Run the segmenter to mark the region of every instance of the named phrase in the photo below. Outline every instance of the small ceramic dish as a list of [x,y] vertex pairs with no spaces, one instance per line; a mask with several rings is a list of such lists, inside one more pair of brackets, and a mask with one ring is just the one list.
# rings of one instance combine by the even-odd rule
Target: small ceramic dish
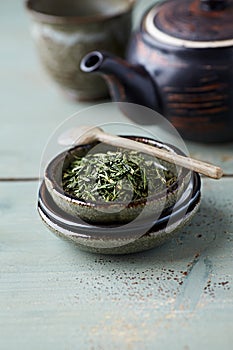
[[[192,172],[183,168],[178,167],[176,168],[178,180],[168,187],[165,187],[161,192],[152,194],[146,198],[128,203],[98,202],[86,202],[64,192],[62,185],[62,173],[76,156],[84,156],[96,145],[101,146],[101,150],[105,152],[111,148],[103,144],[94,143],[89,145],[79,146],[60,154],[51,161],[45,172],[45,180],[46,186],[55,203],[66,213],[92,224],[110,224],[119,223],[123,224],[131,222],[137,218],[137,220],[143,220],[147,218],[153,217],[153,220],[161,215],[162,211],[173,207],[184,191],[189,183]],[[152,139],[143,137],[127,136],[128,138],[160,148],[163,148],[171,152],[182,154],[179,150],[172,146],[161,143]],[[175,165],[159,160],[160,164],[168,169],[173,169]]]
[[201,192],[200,190],[201,186],[199,174],[194,173],[187,187],[178,201],[175,206],[164,211],[160,217],[152,222],[142,221],[119,226],[103,225],[90,225],[81,221],[75,217],[68,214],[60,209],[53,200],[48,191],[43,181],[39,192],[38,207],[38,211],[43,221],[50,230],[58,236],[74,243],[82,250],[98,253],[109,254],[122,254],[138,252],[152,248],[162,244],[172,237],[182,227],[189,222],[198,209],[200,204]]

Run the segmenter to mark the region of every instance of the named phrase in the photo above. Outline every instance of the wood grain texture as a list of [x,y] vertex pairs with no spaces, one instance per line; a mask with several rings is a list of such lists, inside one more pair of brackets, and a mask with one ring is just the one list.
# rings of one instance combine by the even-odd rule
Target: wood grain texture
[[57,126],[63,121],[81,108],[82,104],[78,105],[65,99],[51,82],[41,67],[33,41],[30,35],[30,23],[26,12],[24,9],[24,1],[17,1],[5,3],[1,2],[0,7],[0,26],[2,42],[0,49],[0,88],[1,110],[0,118],[1,122],[0,135],[0,176],[3,177],[32,176],[37,176],[39,171],[38,167],[43,149],[50,135]]
[[[39,165],[44,147],[56,127],[72,115],[91,105],[86,103],[79,104],[66,100],[48,78],[40,65],[32,39],[29,32],[30,22],[23,6],[23,1],[16,1],[12,2],[0,2],[0,23],[2,42],[0,49],[0,83],[1,111],[0,118],[1,122],[0,135],[0,177],[23,177],[27,176],[36,177],[39,173]],[[209,145],[196,145],[192,143],[186,143],[193,157],[222,166],[225,171],[233,174],[233,143],[213,146]],[[138,2],[135,14],[135,23],[139,22],[139,16],[145,8],[152,4],[151,0]],[[116,115],[109,113],[109,121],[115,121]],[[9,27],[9,18],[11,18],[11,24]]]
[[[203,201],[199,212],[190,225],[168,244],[145,253],[119,257],[94,255],[83,253],[52,235],[42,224],[36,211],[38,183],[34,182],[0,182],[0,349],[7,350],[69,350],[142,349],[207,350],[227,350],[232,348],[233,306],[232,263],[233,253],[233,177],[216,182],[205,179],[203,186]],[[49,135],[68,116],[87,105],[75,104],[62,99],[40,68],[29,33],[29,23],[21,0],[0,2],[0,24],[1,28],[0,67],[1,124],[0,133],[0,177],[24,177],[37,176],[42,151]],[[233,173],[233,144],[207,146],[187,143],[194,157],[222,165],[225,171]],[[148,6],[151,0],[138,2],[138,9]]]
[[[80,252],[77,248],[55,237],[42,225],[36,211],[36,201],[37,183],[9,183],[0,184],[0,282],[0,327],[1,331],[0,348],[8,349],[106,349],[167,349],[171,347],[175,349],[231,349],[233,317],[232,253],[233,248],[232,179],[225,179],[217,182],[205,179],[203,187],[204,196],[200,210],[190,225],[169,243],[159,248],[144,253],[119,257],[95,255]],[[21,194],[16,201],[16,193]]]

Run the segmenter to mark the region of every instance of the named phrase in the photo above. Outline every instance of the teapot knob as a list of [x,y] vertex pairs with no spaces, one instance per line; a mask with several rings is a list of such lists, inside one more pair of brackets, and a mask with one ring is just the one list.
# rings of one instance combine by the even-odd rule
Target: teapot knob
[[226,0],[201,0],[201,9],[209,11],[212,10],[222,10],[226,8],[228,1]]

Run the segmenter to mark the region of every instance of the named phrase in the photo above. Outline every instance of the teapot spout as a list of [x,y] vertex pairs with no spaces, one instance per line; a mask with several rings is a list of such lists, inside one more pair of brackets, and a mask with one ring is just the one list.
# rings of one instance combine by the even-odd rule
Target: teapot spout
[[109,87],[111,96],[114,101],[121,102],[127,102],[142,105],[157,111],[161,113],[161,104],[156,85],[146,70],[141,66],[130,65],[128,62],[109,53],[100,51],[93,51],[86,55],[81,62],[80,67],[83,72],[92,73],[99,73],[104,77]]

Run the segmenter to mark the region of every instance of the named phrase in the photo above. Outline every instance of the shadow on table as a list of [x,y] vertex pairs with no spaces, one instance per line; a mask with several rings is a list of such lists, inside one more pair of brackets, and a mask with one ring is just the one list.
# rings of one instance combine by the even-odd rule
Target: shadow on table
[[[229,246],[228,241],[229,239],[228,234],[232,225],[232,218],[227,210],[223,210],[223,206],[218,206],[216,202],[210,199],[207,201],[204,199],[198,212],[189,225],[182,230],[176,233],[174,237],[171,241],[166,243],[161,246],[144,252],[126,255],[111,255],[95,254],[80,252],[77,258],[77,263],[80,259],[80,254],[85,256],[88,255],[88,260],[92,259],[96,263],[105,261],[112,264],[116,263],[121,265],[136,263],[141,265],[137,266],[148,266],[156,264],[160,265],[164,263],[166,264],[189,259],[195,256],[199,256],[203,253],[208,255],[217,254],[220,248]],[[71,245],[70,249],[77,255],[77,247]]]

